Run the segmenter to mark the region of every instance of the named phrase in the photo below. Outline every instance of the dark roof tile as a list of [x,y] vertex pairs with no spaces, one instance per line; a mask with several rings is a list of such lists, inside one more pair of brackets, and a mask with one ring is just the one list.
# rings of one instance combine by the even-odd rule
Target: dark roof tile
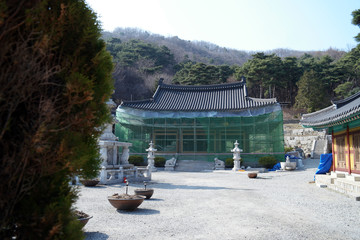
[[340,101],[333,102],[333,105],[313,113],[305,114],[302,117],[300,124],[311,127],[327,127],[331,125],[335,124],[352,116],[356,115],[360,113],[360,92]]
[[212,85],[194,86],[173,85],[169,85],[161,83],[158,87],[153,97],[153,98],[147,100],[133,101],[123,101],[121,106],[144,110],[159,111],[218,111],[239,110],[264,106],[277,103],[275,98],[271,99],[261,99],[251,98],[246,96],[246,86],[245,82],[236,82],[236,83]]

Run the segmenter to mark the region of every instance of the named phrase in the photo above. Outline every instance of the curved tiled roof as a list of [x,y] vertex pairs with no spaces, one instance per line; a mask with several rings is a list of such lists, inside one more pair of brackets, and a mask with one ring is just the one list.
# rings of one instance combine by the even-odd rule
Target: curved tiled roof
[[153,98],[147,100],[131,101],[123,101],[121,106],[144,110],[157,111],[218,111],[239,110],[264,106],[277,103],[275,98],[271,99],[259,99],[247,97],[246,85],[245,82],[236,82],[236,83],[196,86],[170,85],[160,83],[153,97]]
[[308,114],[304,114],[300,123],[305,126],[322,128],[320,127],[328,127],[341,124],[348,121],[353,120],[355,115],[357,120],[360,113],[360,92],[340,101],[333,101],[333,105],[313,113]]

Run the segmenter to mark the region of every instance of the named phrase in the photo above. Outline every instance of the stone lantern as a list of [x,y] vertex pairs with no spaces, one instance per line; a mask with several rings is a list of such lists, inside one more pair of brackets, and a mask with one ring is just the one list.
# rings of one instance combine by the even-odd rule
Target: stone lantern
[[230,151],[233,152],[234,166],[232,170],[233,171],[238,171],[240,168],[240,161],[241,157],[240,156],[240,152],[244,151],[238,147],[239,144],[237,140],[236,140],[235,144],[234,142],[235,148]]
[[146,150],[148,153],[147,157],[148,159],[148,167],[152,172],[156,172],[157,170],[155,166],[154,165],[155,152],[158,150],[153,147],[153,142],[151,141],[149,145],[150,147],[147,149]]

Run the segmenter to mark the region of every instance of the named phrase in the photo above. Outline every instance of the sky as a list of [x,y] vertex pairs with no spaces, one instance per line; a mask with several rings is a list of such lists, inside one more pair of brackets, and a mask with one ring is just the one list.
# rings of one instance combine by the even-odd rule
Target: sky
[[104,31],[113,31],[116,27],[128,28],[136,28],[167,37],[176,36],[184,40],[209,42],[225,48],[249,51],[263,51],[284,48],[305,51],[335,49],[348,51],[357,45],[354,38],[360,31],[359,27],[351,24],[353,10],[360,9],[360,0],[84,0],[96,13]]

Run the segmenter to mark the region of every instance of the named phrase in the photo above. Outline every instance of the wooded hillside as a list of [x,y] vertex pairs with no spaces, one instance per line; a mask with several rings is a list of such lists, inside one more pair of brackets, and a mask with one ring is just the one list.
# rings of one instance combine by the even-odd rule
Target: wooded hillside
[[264,98],[276,97],[278,101],[287,105],[308,111],[313,111],[332,104],[329,100],[343,98],[359,90],[360,86],[358,69],[359,65],[360,50],[359,46],[348,52],[332,49],[324,51],[315,51],[307,52],[285,49],[277,49],[266,52],[250,52],[224,48],[205,42],[194,42],[182,40],[177,37],[166,37],[136,29],[126,29],[118,28],[112,32],[103,32],[103,37],[115,63],[115,90],[114,99],[118,104],[123,100],[132,100],[145,99],[151,97],[160,78],[164,78],[165,83],[192,85],[217,84],[238,81],[244,76],[246,76],[249,95],[253,97]]

